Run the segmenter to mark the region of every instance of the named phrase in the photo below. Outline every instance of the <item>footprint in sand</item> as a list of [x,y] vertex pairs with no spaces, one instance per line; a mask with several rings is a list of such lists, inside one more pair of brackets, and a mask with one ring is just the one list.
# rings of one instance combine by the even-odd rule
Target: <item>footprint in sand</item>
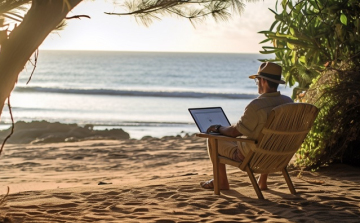
[[178,208],[184,207],[188,205],[190,205],[186,202],[181,202],[176,205]]
[[135,208],[134,207],[133,212],[149,212],[149,209],[147,208]]
[[163,192],[165,193],[161,193],[155,194],[157,195],[154,197],[160,198],[158,197],[163,198],[168,198],[172,195],[176,193],[174,192]]

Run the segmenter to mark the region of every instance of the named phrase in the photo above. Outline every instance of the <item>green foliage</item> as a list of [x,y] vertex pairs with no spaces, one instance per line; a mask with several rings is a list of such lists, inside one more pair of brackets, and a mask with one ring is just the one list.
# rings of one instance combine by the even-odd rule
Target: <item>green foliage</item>
[[339,61],[347,61],[357,53],[355,44],[360,42],[359,34],[360,28],[360,10],[359,2],[356,0],[305,0],[294,3],[292,1],[284,0],[279,4],[282,8],[282,12],[276,12],[271,9],[275,16],[275,20],[268,31],[260,31],[267,37],[262,43],[271,42],[272,46],[263,47],[263,54],[273,53],[277,56],[274,61],[282,63],[283,69],[283,75],[286,82],[291,86],[298,84],[293,95],[294,99],[298,93],[304,90],[308,89],[313,79],[317,78],[324,70],[328,66],[336,67]]
[[[235,13],[241,14],[244,9],[244,0],[173,0],[125,0],[124,6],[128,12],[126,13],[119,12],[105,13],[111,15],[132,15],[140,22],[146,26],[150,25],[154,19],[159,19],[165,15],[175,15],[189,19],[191,23],[202,21],[208,17],[212,17],[216,21],[227,20]],[[248,2],[258,0],[245,0]]]
[[[281,62],[283,69],[283,76],[288,85],[292,86],[297,85],[294,89],[293,98],[299,101],[305,101],[317,105],[321,110],[311,130],[298,153],[298,164],[306,166],[316,166],[328,163],[342,158],[351,143],[360,141],[360,132],[356,128],[360,129],[360,107],[359,94],[360,44],[360,4],[358,0],[304,0],[295,2],[290,0],[282,0],[279,4],[283,11],[279,12],[271,10],[275,16],[275,20],[268,31],[260,31],[267,37],[262,43],[269,43],[273,45],[264,47],[262,53],[275,53],[275,62]],[[359,153],[357,148],[353,153]]]
[[299,155],[298,164],[305,166],[317,166],[337,161],[345,161],[354,164],[356,159],[358,166],[360,159],[360,151],[359,147],[353,147],[360,143],[360,105],[359,94],[360,79],[359,66],[355,69],[350,67],[347,63],[342,63],[341,69],[330,69],[324,72],[314,83],[309,90],[305,98],[309,103],[313,103],[322,108],[314,125],[314,126],[299,151]]

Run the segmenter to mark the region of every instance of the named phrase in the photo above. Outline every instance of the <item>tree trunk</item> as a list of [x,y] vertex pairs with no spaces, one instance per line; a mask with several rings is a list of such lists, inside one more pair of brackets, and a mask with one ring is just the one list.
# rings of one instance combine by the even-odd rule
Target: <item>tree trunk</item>
[[30,8],[20,25],[11,32],[8,39],[1,44],[0,61],[0,117],[1,119],[2,110],[5,104],[5,100],[9,97],[11,92],[14,88],[20,73],[24,68],[27,62],[36,49],[38,48],[51,31],[53,31],[60,22],[65,18],[69,11],[83,0],[33,0]]

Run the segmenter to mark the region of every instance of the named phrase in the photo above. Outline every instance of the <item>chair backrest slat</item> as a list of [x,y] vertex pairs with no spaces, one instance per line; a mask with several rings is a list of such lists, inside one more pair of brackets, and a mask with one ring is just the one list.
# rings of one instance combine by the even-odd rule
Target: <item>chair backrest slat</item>
[[285,131],[273,130],[265,128],[263,128],[262,131],[262,133],[266,134],[267,133],[271,133],[279,135],[288,135],[299,134],[303,133],[307,134],[309,131],[309,129],[301,130]]

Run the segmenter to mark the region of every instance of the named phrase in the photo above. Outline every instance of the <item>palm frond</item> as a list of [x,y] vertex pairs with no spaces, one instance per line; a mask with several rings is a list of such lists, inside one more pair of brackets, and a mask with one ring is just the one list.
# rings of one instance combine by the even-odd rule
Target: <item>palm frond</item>
[[30,0],[0,0],[0,18],[2,18],[6,20],[6,25],[4,22],[3,25],[6,26],[10,27],[9,26],[10,23],[21,23],[23,19],[23,17],[25,13],[29,7]]
[[2,15],[3,17],[17,22],[21,22],[23,18],[23,17],[14,13],[3,13]]
[[10,12],[15,9],[17,9],[21,10],[25,7],[23,6],[31,2],[31,0],[0,0],[0,15],[4,13],[6,13]]

